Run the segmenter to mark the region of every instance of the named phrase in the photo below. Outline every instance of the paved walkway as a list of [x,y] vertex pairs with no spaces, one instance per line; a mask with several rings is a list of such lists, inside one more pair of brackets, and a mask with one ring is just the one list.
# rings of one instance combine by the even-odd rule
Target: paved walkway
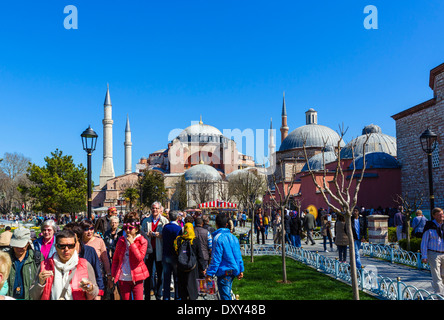
[[[426,290],[430,293],[434,292],[431,285],[431,273],[427,270],[421,270],[400,264],[392,263],[388,261],[368,257],[361,254],[361,263],[367,270],[371,270],[381,276],[395,280],[399,277],[401,281],[407,285]],[[306,244],[302,241],[302,248],[306,250],[317,252],[320,254],[333,259],[338,257],[338,253],[335,245],[333,242],[333,251],[329,250],[329,244],[327,240],[327,248],[330,252],[324,252],[323,241],[318,239],[315,245]],[[235,233],[239,234],[247,232],[251,229],[236,227]],[[272,244],[273,233],[269,231],[268,238],[265,244]],[[349,261],[350,256],[348,251],[347,254],[347,261]],[[256,245],[256,235],[255,233],[253,239]]]

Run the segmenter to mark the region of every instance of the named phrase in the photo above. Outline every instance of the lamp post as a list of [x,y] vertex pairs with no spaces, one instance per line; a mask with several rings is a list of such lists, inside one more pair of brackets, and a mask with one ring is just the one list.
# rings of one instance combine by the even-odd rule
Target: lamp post
[[139,172],[138,174],[139,190],[139,206],[140,214],[142,214],[142,208],[143,200],[142,196],[143,194],[142,184],[144,176],[144,174],[143,172]]
[[428,164],[429,187],[430,210],[430,212],[433,210],[434,206],[433,183],[432,170],[432,154],[436,147],[436,145],[437,135],[431,131],[430,131],[428,127],[420,136],[420,140],[423,151],[427,154]]
[[94,130],[89,126],[81,135],[83,148],[87,153],[87,187],[88,193],[87,198],[88,196],[88,219],[91,219],[92,213],[92,209],[91,186],[92,182],[91,177],[91,156],[93,151],[95,150],[98,136]]

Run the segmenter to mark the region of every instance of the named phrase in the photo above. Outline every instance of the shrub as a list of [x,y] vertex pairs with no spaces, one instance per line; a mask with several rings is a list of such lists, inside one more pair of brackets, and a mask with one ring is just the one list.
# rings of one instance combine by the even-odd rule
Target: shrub
[[[410,250],[408,251],[416,252],[420,251],[421,241],[423,239],[419,238],[413,237],[410,240]],[[399,244],[399,245],[402,249],[407,250],[407,239],[402,239],[398,242]]]

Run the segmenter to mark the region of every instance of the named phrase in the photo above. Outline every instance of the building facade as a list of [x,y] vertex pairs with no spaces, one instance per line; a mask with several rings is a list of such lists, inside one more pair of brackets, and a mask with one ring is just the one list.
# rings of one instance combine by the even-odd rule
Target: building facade
[[398,154],[398,160],[402,166],[401,173],[401,179],[402,193],[412,195],[420,193],[424,199],[422,210],[429,215],[430,204],[429,197],[428,166],[427,155],[422,149],[420,141],[420,136],[427,128],[438,135],[437,145],[432,155],[433,185],[434,187],[433,193],[436,207],[444,207],[444,170],[442,162],[443,151],[444,117],[444,63],[430,70],[429,79],[429,86],[433,93],[433,97],[426,101],[402,111],[392,116],[396,123],[396,130]]

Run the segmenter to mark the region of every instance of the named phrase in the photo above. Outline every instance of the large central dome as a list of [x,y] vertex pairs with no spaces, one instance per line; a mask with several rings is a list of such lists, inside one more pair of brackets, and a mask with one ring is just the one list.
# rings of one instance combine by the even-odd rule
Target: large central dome
[[181,142],[197,142],[201,143],[216,142],[222,142],[226,140],[221,131],[214,127],[210,125],[204,124],[201,119],[199,122],[192,125],[183,130],[177,137]]
[[218,136],[222,135],[221,131],[214,127],[210,125],[204,124],[200,122],[192,125],[183,130],[184,131],[180,134],[193,135],[216,135]]

